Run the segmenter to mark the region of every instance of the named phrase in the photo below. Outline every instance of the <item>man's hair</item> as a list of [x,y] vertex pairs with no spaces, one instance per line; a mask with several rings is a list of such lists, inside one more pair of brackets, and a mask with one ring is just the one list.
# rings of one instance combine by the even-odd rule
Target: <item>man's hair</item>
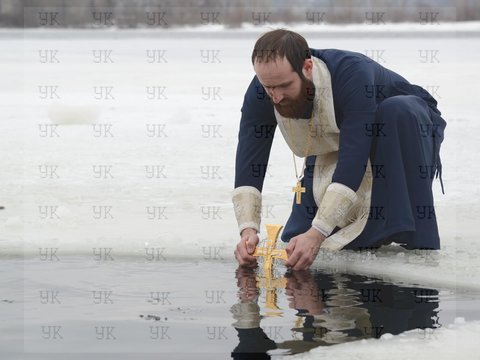
[[252,63],[254,66],[255,62],[264,62],[275,61],[279,58],[285,57],[291,65],[294,71],[302,78],[304,77],[302,70],[305,59],[309,59],[311,55],[311,52],[305,38],[295,32],[283,29],[276,29],[268,32],[261,36],[255,44],[252,54]]

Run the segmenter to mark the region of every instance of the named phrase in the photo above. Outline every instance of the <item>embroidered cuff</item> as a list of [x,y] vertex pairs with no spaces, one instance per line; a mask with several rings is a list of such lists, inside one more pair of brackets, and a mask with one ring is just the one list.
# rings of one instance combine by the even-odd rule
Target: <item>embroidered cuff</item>
[[312,222],[312,226],[320,231],[324,231],[328,234],[326,236],[330,235],[334,228],[340,225],[345,224],[346,218],[350,210],[357,199],[356,193],[351,189],[345,185],[338,183],[331,183],[327,188],[324,196],[322,200],[321,205],[318,210],[316,216]]
[[260,231],[261,211],[261,205],[262,201],[261,192],[253,186],[239,186],[232,193],[232,201],[234,206],[234,210],[238,225],[240,234],[246,228],[254,228],[258,232]]

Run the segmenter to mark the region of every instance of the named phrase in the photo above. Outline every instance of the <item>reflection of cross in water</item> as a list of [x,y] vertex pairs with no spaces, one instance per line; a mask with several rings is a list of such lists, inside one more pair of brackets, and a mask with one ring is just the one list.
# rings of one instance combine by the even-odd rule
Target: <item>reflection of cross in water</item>
[[[292,335],[296,335],[295,333],[302,332],[300,331],[304,328],[303,323],[304,319],[305,321],[305,317],[299,316],[297,314],[297,318],[295,322],[295,326],[294,329],[291,329],[294,331]],[[294,336],[295,340],[300,340],[298,339]]]
[[[276,292],[277,288],[285,289],[287,283],[287,279],[284,277],[279,278],[263,277],[256,276],[257,286],[259,288],[264,288],[266,291],[266,308],[273,310],[280,310],[276,303],[277,303],[277,296]],[[274,312],[267,312],[266,315],[269,316],[280,316],[282,313]]]
[[[274,310],[280,310],[276,303],[277,298],[276,291],[277,288],[285,288],[287,281],[285,277],[275,278],[273,272],[273,259],[280,259],[287,260],[287,255],[285,250],[275,249],[275,248],[279,233],[283,226],[267,224],[267,240],[266,247],[263,248],[257,247],[253,255],[258,257],[262,256],[265,258],[263,267],[264,271],[264,277],[257,276],[256,279],[258,288],[264,288],[266,291],[266,308]],[[279,313],[266,313],[267,316],[280,315]]]

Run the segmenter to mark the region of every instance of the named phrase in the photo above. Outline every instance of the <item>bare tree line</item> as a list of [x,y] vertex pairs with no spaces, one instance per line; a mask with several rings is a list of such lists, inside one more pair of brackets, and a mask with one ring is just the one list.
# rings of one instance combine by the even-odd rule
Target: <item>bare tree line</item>
[[79,0],[74,2],[70,0],[0,0],[0,27],[39,27],[43,26],[80,28],[84,27],[113,26],[124,28],[147,27],[160,27],[165,28],[190,25],[216,24],[228,27],[237,27],[244,23],[259,25],[278,22],[319,24],[350,23],[422,22],[467,21],[480,19],[480,2],[473,0],[394,0],[385,5],[386,1],[374,0],[256,0],[237,2],[222,0],[184,0],[180,1],[170,0]]

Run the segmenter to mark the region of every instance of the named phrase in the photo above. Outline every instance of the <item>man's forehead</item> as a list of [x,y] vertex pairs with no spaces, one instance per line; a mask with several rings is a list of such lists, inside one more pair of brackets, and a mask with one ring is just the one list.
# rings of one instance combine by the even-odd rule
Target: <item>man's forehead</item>
[[286,56],[281,57],[277,57],[265,59],[256,57],[254,64],[254,67],[267,68],[271,69],[284,70],[289,70],[293,71],[293,69]]
[[265,86],[275,86],[288,80],[292,77],[294,73],[293,69],[290,64],[286,58],[280,59],[278,57],[276,61],[262,62],[255,61],[254,66],[255,72],[257,76],[260,80]]

